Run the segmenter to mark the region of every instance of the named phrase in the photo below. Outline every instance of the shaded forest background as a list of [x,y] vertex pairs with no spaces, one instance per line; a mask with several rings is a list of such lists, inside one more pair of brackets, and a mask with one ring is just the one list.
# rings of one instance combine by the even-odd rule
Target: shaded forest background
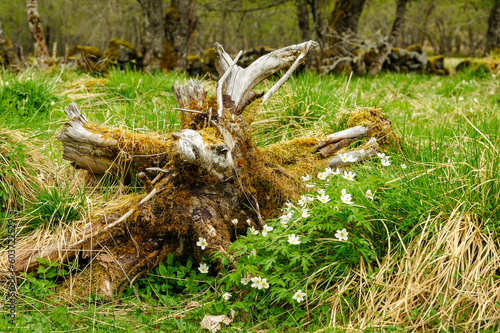
[[[298,21],[297,8],[301,0],[252,1],[236,0],[199,0],[193,2],[196,18],[195,32],[189,44],[188,55],[200,55],[216,41],[224,45],[228,52],[233,53],[263,45],[276,48],[302,41]],[[123,39],[140,48],[144,35],[140,3],[136,0],[87,1],[79,0],[45,0],[39,2],[39,10],[48,46],[51,50],[54,41],[58,44],[58,56],[64,56],[64,45],[90,45],[105,50],[111,38]],[[414,44],[422,44],[428,53],[450,56],[483,56],[485,45],[485,35],[488,25],[488,19],[493,1],[487,0],[413,0],[408,3],[403,29],[395,46],[404,47]],[[358,36],[364,39],[374,39],[388,34],[395,16],[396,8],[396,0],[367,0],[361,15],[358,28]],[[0,5],[0,17],[4,30],[13,42],[21,45],[26,55],[33,54],[33,43],[27,23],[24,2],[20,1],[2,1]],[[319,0],[318,5],[322,19],[327,21],[335,1]],[[315,39],[313,16],[310,13],[311,38]],[[171,1],[165,0],[163,4],[164,15],[168,11]]]

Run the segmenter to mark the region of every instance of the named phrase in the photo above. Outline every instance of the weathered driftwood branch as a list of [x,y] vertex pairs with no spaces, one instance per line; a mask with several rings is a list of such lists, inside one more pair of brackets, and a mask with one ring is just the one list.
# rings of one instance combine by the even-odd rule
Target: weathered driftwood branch
[[240,51],[236,57],[231,63],[229,67],[226,71],[221,77],[218,82],[217,89],[217,102],[219,106],[218,113],[218,120],[222,120],[223,118],[223,112],[224,108],[223,101],[223,94],[222,92],[225,81],[230,74],[233,70],[242,53],[242,51]]
[[[198,81],[190,79],[186,85],[176,85],[172,86],[172,90],[178,106],[178,108],[189,109],[196,108],[201,111],[204,104],[206,104],[206,93],[205,91]],[[182,126],[186,126],[191,119],[191,115],[185,112],[181,112],[181,122]]]
[[65,112],[70,121],[65,124],[65,129],[58,134],[58,138],[63,144],[63,158],[73,162],[78,167],[90,170],[95,173],[100,174],[104,174],[115,162],[118,156],[116,151],[118,146],[118,141],[112,138],[106,137],[100,133],[94,133],[88,125],[89,123],[85,116],[79,110],[75,103],[71,103],[65,110]]
[[300,54],[292,65],[287,71],[269,91],[264,95],[262,100],[262,104],[265,104],[277,91],[288,79],[291,75],[304,60],[311,47],[315,47],[312,41],[308,41],[304,49],[301,54]]
[[[236,65],[229,75],[225,82],[225,94],[229,96],[234,105],[233,113],[239,114],[249,103],[260,96],[252,91],[254,87],[268,77],[280,70],[292,65],[301,54],[320,45],[314,41],[310,41],[295,45],[279,49],[261,57],[244,69]],[[217,43],[215,44],[216,56],[216,67],[220,77],[227,71],[232,63],[230,56],[226,53],[221,45]]]
[[347,146],[351,143],[357,139],[364,137],[368,135],[368,128],[364,126],[356,126],[327,136],[321,139],[316,147],[323,157],[334,155],[334,153]]
[[[379,146],[375,138],[371,138],[367,143],[356,150],[347,152],[345,154],[348,159],[354,160],[358,162],[375,156],[379,150]],[[338,154],[330,160],[329,165],[331,168],[339,166],[343,163],[342,159]]]

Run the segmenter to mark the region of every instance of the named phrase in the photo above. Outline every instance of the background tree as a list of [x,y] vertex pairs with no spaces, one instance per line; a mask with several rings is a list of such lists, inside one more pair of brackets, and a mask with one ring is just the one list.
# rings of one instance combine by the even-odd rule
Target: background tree
[[336,0],[334,9],[331,13],[329,21],[329,27],[335,31],[339,36],[349,31],[357,35],[358,29],[358,25],[359,19],[364,7],[366,0]]
[[9,38],[3,30],[2,24],[0,21],[0,45],[1,49],[5,55],[6,59],[11,67],[18,67],[22,64],[21,63],[13,45]]
[[49,55],[47,46],[38,9],[38,0],[26,0],[25,2],[26,12],[28,24],[32,37],[33,41],[35,45],[35,50],[34,54],[40,68],[45,68],[49,66],[52,61]]
[[194,7],[195,1],[193,0],[171,0],[169,8],[165,16],[165,31],[166,41],[163,54],[163,63],[162,67],[169,69],[174,69],[180,71],[186,71],[188,64],[187,57],[188,53],[188,49],[196,24],[196,20]]
[[325,25],[324,10],[321,8],[325,8],[327,4],[327,0],[308,0],[308,2],[312,16],[313,22],[313,29],[312,29],[315,34],[314,38],[317,39],[321,46],[324,44],[324,37],[326,28]]
[[297,15],[298,25],[300,32],[300,36],[301,40],[305,41],[310,39],[311,37],[310,20],[310,15],[308,7],[308,4],[306,0],[295,0],[297,11]]
[[[297,0],[279,0],[271,2],[263,0],[196,0],[196,6],[198,30],[191,37],[187,54],[202,56],[214,41],[223,41],[230,55],[259,46],[275,48],[299,42],[303,39],[298,25]],[[485,33],[488,29],[488,21],[494,0],[421,0],[409,2],[406,8],[405,24],[395,45],[403,47],[413,44],[421,44],[428,54],[444,53],[449,56],[471,56],[484,54],[486,44]],[[138,47],[144,38],[145,30],[143,26],[140,3],[136,0],[90,1],[78,0],[45,0],[39,4],[39,16],[42,21],[47,45],[57,41],[59,47],[59,57],[63,54],[65,45],[89,45],[105,50],[111,38],[123,39]],[[394,0],[371,0],[365,2],[357,26],[358,39],[373,42],[381,35],[388,36],[395,17]],[[25,3],[17,1],[0,1],[0,20],[11,41],[15,44],[21,46],[26,53],[34,54],[32,38],[26,20]],[[336,2],[329,0],[306,0],[309,14],[310,37],[324,46],[329,39],[328,28]],[[163,0],[163,9],[168,10],[170,2]]]
[[323,39],[322,64],[323,68],[328,72],[332,70],[336,72],[349,72],[353,71],[360,74],[365,72],[364,62],[360,61],[353,61],[353,50],[355,46],[359,19],[364,7],[365,0],[336,0],[328,21],[328,32]]
[[374,75],[380,73],[384,62],[387,58],[393,46],[396,42],[403,29],[404,23],[404,18],[407,4],[410,0],[397,0],[396,13],[396,17],[393,23],[391,31],[385,42],[379,47],[378,52],[369,69],[368,70],[368,75]]
[[500,48],[500,0],[494,0],[493,7],[491,8],[490,15],[488,21],[488,29],[486,34],[486,38],[485,55],[495,48]]
[[165,34],[163,18],[163,7],[162,0],[137,0],[141,6],[143,23],[143,38],[142,43],[143,63],[144,69],[152,71],[160,69],[160,65],[162,54],[163,42],[165,38]]

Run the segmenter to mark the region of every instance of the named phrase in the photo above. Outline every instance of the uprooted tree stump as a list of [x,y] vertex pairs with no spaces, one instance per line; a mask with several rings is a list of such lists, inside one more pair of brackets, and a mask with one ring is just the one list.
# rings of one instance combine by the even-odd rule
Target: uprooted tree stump
[[[64,239],[64,249],[55,245],[36,250],[19,249],[15,271],[31,271],[39,265],[35,258],[40,257],[59,262],[79,258],[83,271],[62,284],[61,292],[76,296],[94,292],[107,298],[117,294],[140,275],[164,260],[170,252],[177,259],[192,257],[199,261],[203,251],[195,244],[201,236],[209,243],[206,251],[225,251],[234,236],[234,226],[230,221],[236,218],[243,222],[249,219],[255,228],[261,228],[265,218],[272,217],[287,199],[293,199],[306,190],[305,184],[298,181],[301,175],[339,163],[338,157],[328,158],[354,140],[370,135],[375,126],[358,126],[320,138],[305,138],[274,144],[262,149],[256,147],[250,128],[254,115],[289,77],[311,48],[317,47],[317,43],[311,41],[273,51],[244,69],[236,65],[238,57],[233,61],[220,45],[216,44],[217,68],[221,78],[218,83],[216,98],[209,98],[199,83],[191,80],[185,85],[172,87],[182,118],[181,130],[170,135],[136,134],[118,128],[110,129],[90,123],[73,102],[66,110],[69,121],[57,137],[63,144],[63,158],[72,162],[75,167],[85,169],[96,175],[109,174],[137,177],[145,187],[145,195],[130,196],[130,205],[125,209],[107,209],[103,214],[91,218],[78,235]],[[265,94],[257,94],[251,90],[265,78],[288,66],[288,72]],[[376,139],[372,138],[349,153],[360,160],[375,155],[378,148]],[[246,233],[247,223],[238,223],[237,233]]]

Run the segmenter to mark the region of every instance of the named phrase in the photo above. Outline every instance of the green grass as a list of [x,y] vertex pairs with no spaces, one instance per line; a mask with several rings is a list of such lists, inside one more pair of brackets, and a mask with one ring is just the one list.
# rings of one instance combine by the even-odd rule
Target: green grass
[[[309,206],[311,217],[301,220],[299,206],[288,229],[280,227],[278,217],[267,222],[275,228],[268,238],[257,236],[240,237],[231,250],[238,261],[236,268],[226,267],[219,275],[206,278],[188,263],[171,263],[152,271],[126,290],[122,299],[107,304],[92,296],[87,302],[66,307],[54,297],[51,283],[65,278],[54,271],[49,280],[25,276],[20,287],[18,328],[34,332],[62,331],[80,327],[85,331],[154,332],[200,332],[199,323],[205,314],[229,314],[232,308],[237,314],[233,327],[251,331],[258,330],[312,332],[330,327],[332,333],[350,324],[368,331],[395,331],[418,329],[449,332],[485,329],[492,332],[500,327],[489,317],[481,317],[476,309],[487,308],[490,315],[500,313],[500,300],[491,294],[492,302],[467,299],[458,305],[450,303],[454,296],[442,293],[443,285],[466,289],[486,283],[489,287],[466,292],[483,296],[500,288],[500,267],[494,254],[500,247],[500,81],[487,75],[478,77],[468,73],[447,77],[395,74],[374,77],[322,76],[305,73],[290,79],[263,108],[252,126],[258,145],[263,146],[290,138],[325,135],[345,128],[346,114],[358,108],[379,106],[393,123],[393,129],[402,139],[402,149],[384,148],[392,163],[384,168],[377,159],[350,167],[357,173],[355,182],[349,182],[336,175],[327,184],[316,179],[341,209],[337,211],[315,203]],[[4,228],[7,217],[47,227],[57,220],[69,223],[83,214],[88,201],[105,202],[119,194],[137,190],[116,183],[104,184],[94,192],[78,192],[82,187],[69,165],[60,158],[61,148],[55,137],[65,120],[63,107],[74,100],[90,121],[137,131],[167,133],[177,130],[180,120],[170,86],[188,79],[180,74],[146,74],[114,70],[101,80],[76,72],[41,73],[28,71],[17,75],[2,71],[0,90],[0,125],[12,129],[23,129],[42,140],[33,143],[44,160],[46,183],[51,189],[27,196],[16,209],[1,209]],[[428,277],[428,288],[421,295],[429,301],[416,304],[409,299],[401,322],[395,314],[378,308],[410,283],[397,285],[397,277],[418,278],[421,270],[432,271],[432,263],[451,257],[462,264],[451,268],[442,285]],[[458,230],[478,230],[476,237],[486,237],[469,248],[460,248],[469,238],[437,247],[443,230],[453,230],[451,223],[466,226]],[[0,177],[13,174],[14,160],[28,171],[22,180],[31,184],[43,169],[28,159],[9,159],[10,151],[0,163]],[[272,288],[265,292],[240,285],[240,275],[267,276]],[[293,232],[304,236],[299,253],[291,249],[285,237]],[[339,200],[341,188],[347,188],[358,208],[345,208]],[[334,232],[345,227],[349,230],[349,244],[320,239],[335,239]],[[296,289],[307,290],[307,302],[298,304],[290,297]],[[13,182],[0,188],[0,203],[16,190]],[[482,273],[474,282],[465,279],[473,267]],[[405,274],[396,274],[402,262],[409,263]],[[234,296],[228,303],[220,297],[226,291]],[[374,192],[374,200],[364,198],[367,188]],[[214,92],[214,82],[203,82],[209,91]],[[360,321],[363,317],[371,320],[378,329]],[[258,258],[247,256],[253,248],[258,250]],[[28,155],[31,147],[13,151]],[[380,301],[370,305],[368,294]],[[489,266],[475,266],[474,258]],[[10,326],[3,317],[0,329]],[[429,257],[417,266],[419,256]],[[419,248],[430,249],[431,253],[418,252]],[[327,221],[329,228],[317,228]],[[491,253],[482,252],[482,247],[490,249]],[[272,81],[258,87],[270,87]],[[337,326],[332,326],[334,312]],[[71,178],[74,184],[63,184]]]

